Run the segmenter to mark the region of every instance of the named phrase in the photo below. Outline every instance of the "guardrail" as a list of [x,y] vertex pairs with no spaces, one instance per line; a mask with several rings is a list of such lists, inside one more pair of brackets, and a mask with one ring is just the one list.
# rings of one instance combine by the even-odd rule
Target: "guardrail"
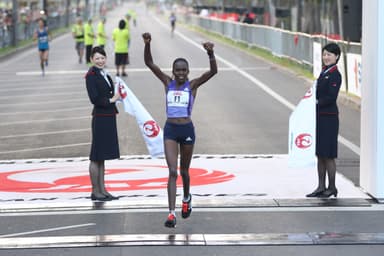
[[330,42],[336,42],[342,49],[343,53],[343,57],[338,65],[343,77],[343,84],[341,90],[359,97],[361,97],[361,43],[355,43],[344,41],[336,41],[321,35],[313,35],[285,30],[269,26],[254,24],[248,24],[212,18],[203,17],[192,14],[187,14],[182,17],[185,22],[218,34],[235,41],[244,43],[250,46],[253,46],[268,50],[274,55],[280,57],[288,58],[311,68],[315,77],[318,77],[318,67],[321,66],[321,56],[316,56],[317,47]]
[[[21,41],[28,40],[33,38],[34,33],[38,27],[38,20],[27,23],[19,23],[15,25],[17,26],[12,25],[8,26],[4,25],[0,27],[0,48],[4,48],[7,47],[12,46],[12,39],[13,35],[16,35],[16,44]],[[48,17],[46,21],[48,27],[51,31],[57,29],[67,27],[71,25],[75,22],[75,16],[74,14],[68,17],[64,16]]]

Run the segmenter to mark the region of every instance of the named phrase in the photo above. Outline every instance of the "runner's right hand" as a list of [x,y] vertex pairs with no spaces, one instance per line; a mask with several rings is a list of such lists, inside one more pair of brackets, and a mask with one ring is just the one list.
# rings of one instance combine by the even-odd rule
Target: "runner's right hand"
[[151,39],[151,34],[147,32],[143,33],[142,36],[145,44],[146,43],[150,43]]

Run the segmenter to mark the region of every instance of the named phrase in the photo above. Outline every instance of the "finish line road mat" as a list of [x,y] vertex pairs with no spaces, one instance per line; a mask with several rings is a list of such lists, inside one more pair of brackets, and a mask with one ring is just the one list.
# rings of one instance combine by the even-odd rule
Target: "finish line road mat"
[[[317,172],[315,168],[288,168],[288,155],[194,155],[190,168],[191,191],[194,201],[194,207],[233,206],[245,206],[254,205],[258,203],[265,206],[274,206],[276,202],[270,200],[302,200],[307,203],[312,201],[304,196],[313,191],[317,185]],[[58,159],[42,159],[4,160],[0,161],[0,210],[18,207],[50,207],[56,205],[66,205],[70,206],[91,204],[90,196],[91,190],[89,175],[89,158],[60,158]],[[168,169],[164,158],[153,159],[148,156],[126,156],[116,160],[106,161],[105,183],[108,191],[121,199],[106,203],[111,205],[115,204],[133,207],[167,207],[167,189]],[[339,192],[338,199],[364,200],[371,198],[341,174],[337,174],[336,181]],[[182,193],[182,181],[179,175],[178,182],[178,198]]]

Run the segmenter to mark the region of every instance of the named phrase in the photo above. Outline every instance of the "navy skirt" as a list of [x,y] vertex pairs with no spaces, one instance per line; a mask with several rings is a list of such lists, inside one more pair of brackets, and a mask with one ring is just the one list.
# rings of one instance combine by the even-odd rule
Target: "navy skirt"
[[90,161],[101,161],[105,160],[116,159],[120,157],[117,131],[116,118],[115,114],[110,116],[93,116],[92,121],[92,142],[90,156]]
[[338,115],[325,114],[317,116],[316,131],[316,154],[318,157],[329,158],[337,158],[338,150],[338,144],[339,122]]

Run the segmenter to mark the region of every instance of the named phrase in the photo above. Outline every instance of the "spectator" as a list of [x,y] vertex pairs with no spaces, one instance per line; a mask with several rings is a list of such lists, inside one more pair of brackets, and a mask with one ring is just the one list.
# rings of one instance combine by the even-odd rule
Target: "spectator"
[[243,20],[243,23],[249,24],[253,24],[254,23],[254,19],[252,18],[250,13],[248,12],[246,12]]

